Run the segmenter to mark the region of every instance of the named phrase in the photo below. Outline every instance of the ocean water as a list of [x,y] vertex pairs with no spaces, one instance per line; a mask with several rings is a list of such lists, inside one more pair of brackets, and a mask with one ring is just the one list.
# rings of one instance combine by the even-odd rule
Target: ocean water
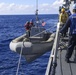
[[[9,44],[11,41],[12,40],[17,37],[20,36],[26,32],[24,26],[24,25],[26,21],[30,21],[30,19],[36,20],[35,19],[35,15],[0,15],[0,75],[16,75],[17,67],[18,66],[19,54],[16,53],[11,51],[9,48]],[[51,52],[49,52],[45,53],[45,54],[41,56],[37,59],[34,61],[30,63],[27,63],[24,57],[21,58],[21,61],[18,75],[45,75],[45,73],[49,57],[50,53]],[[46,23],[46,25],[44,26],[46,29],[51,28],[50,31],[53,32],[56,30],[56,25],[58,21],[58,15],[54,15],[50,14],[52,15],[48,14],[50,15],[39,15],[39,19],[42,20],[44,20]]]

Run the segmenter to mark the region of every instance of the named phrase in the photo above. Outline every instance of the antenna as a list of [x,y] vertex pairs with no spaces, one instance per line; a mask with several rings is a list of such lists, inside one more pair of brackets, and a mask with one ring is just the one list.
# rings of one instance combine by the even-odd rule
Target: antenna
[[36,0],[36,22],[38,22],[38,0]]
[[38,0],[36,0],[36,8],[38,11]]

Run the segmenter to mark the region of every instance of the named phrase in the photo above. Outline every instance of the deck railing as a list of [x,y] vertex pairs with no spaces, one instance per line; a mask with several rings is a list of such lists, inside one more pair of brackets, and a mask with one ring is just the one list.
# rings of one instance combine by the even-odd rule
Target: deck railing
[[58,23],[57,26],[56,34],[54,42],[51,53],[50,55],[48,64],[45,75],[55,75],[55,71],[57,64],[57,55],[59,42],[60,37],[59,32],[60,27],[60,23]]

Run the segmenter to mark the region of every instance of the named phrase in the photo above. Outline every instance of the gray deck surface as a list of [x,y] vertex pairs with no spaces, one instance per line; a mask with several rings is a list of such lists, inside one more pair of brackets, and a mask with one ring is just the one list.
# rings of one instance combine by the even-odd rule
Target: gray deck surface
[[[65,56],[67,48],[67,41],[64,42],[63,40],[64,45],[66,45],[66,47],[60,46],[61,48],[59,48],[57,59],[57,61],[56,74],[54,75],[76,75],[76,51],[75,49],[70,60],[70,63],[67,63],[65,60]],[[62,49],[62,52],[61,50]]]

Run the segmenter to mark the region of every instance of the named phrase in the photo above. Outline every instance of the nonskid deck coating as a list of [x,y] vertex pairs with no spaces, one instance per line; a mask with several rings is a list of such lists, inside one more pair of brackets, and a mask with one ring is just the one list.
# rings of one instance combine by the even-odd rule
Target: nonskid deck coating
[[[62,45],[63,49],[62,47],[62,52],[60,48],[58,51],[57,60],[57,64],[56,71],[55,75],[76,75],[76,50],[74,50],[71,58],[70,59],[70,63],[67,63],[65,60],[65,56],[67,48],[67,45],[68,41],[63,41],[64,45],[65,43],[66,45],[65,49]],[[64,40],[66,38],[65,36]]]

